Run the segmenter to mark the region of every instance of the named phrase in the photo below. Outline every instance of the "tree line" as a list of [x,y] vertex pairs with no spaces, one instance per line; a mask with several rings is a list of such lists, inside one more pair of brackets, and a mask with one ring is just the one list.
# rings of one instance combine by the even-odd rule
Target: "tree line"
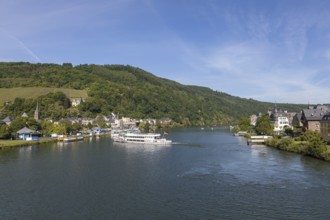
[[[185,126],[203,125],[222,125],[235,123],[240,117],[267,111],[272,104],[258,101],[251,99],[246,99],[232,96],[223,92],[215,91],[204,87],[183,85],[171,80],[160,78],[139,68],[126,65],[80,65],[74,66],[68,62],[62,65],[56,64],[34,64],[22,62],[5,62],[0,64],[0,88],[25,87],[43,87],[62,88],[83,89],[87,91],[89,97],[76,109],[68,107],[68,98],[61,95],[52,102],[45,101],[55,94],[45,97],[40,97],[36,100],[16,100],[10,105],[5,107],[2,113],[18,115],[25,111],[31,112],[36,102],[40,102],[43,117],[50,117],[56,119],[66,116],[95,116],[99,114],[107,115],[113,112],[120,115],[135,118],[155,118],[168,117]],[[296,110],[301,109],[301,105],[281,104],[287,110]]]

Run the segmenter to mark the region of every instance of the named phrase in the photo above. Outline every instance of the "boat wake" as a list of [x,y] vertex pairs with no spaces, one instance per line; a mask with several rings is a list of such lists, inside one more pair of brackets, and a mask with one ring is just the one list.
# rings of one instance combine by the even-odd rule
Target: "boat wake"
[[200,144],[184,143],[180,142],[172,142],[172,145],[184,146],[191,147],[202,147],[202,145]]

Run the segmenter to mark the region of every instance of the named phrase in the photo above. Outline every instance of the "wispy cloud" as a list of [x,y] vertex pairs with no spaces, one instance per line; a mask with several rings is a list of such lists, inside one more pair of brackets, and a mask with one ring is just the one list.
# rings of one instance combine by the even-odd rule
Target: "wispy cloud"
[[[203,63],[205,68],[209,70],[210,77],[217,78],[221,91],[221,86],[232,94],[236,94],[247,98],[251,97],[263,100],[274,101],[274,99],[280,99],[277,101],[288,101],[296,103],[305,103],[307,98],[311,101],[318,102],[329,99],[327,95],[330,91],[329,86],[323,86],[329,79],[316,80],[320,75],[319,71],[326,69],[330,72],[330,67],[322,62],[322,67],[318,67],[316,63],[320,64],[318,60],[310,61],[306,61],[306,56],[311,57],[311,53],[316,53],[313,51],[325,49],[312,43],[309,35],[311,29],[316,28],[325,30],[329,29],[330,25],[324,24],[323,20],[329,17],[325,12],[318,14],[316,10],[309,10],[307,14],[304,7],[297,7],[286,9],[281,7],[277,10],[283,9],[283,12],[276,14],[276,19],[261,9],[251,8],[247,10],[239,9],[236,4],[234,14],[232,7],[228,7],[225,16],[226,20],[231,24],[233,29],[242,34],[242,37],[215,45],[204,55]],[[326,59],[330,59],[329,51],[325,51],[323,55]],[[222,83],[224,78],[227,83]],[[225,86],[229,84],[232,86]]]
[[20,47],[27,52],[30,56],[36,60],[36,61],[41,62],[41,59],[31,50],[21,41],[17,39],[16,39]]
[[33,61],[41,62],[41,59],[22,41],[13,35],[9,33],[9,32],[5,30],[0,28],[0,33],[1,33],[9,38],[14,45],[14,47],[17,47],[21,49],[21,51],[27,54],[32,58],[33,58]]

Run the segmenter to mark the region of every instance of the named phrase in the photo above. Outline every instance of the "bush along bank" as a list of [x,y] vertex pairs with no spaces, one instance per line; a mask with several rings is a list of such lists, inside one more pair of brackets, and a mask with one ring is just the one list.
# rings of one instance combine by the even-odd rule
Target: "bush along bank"
[[287,137],[288,136],[282,137],[278,136],[273,138],[266,141],[265,145],[289,152],[293,152],[309,156],[327,161],[330,161],[330,147],[322,138],[319,133],[310,131],[305,131],[307,132],[302,133],[300,137],[295,138]]

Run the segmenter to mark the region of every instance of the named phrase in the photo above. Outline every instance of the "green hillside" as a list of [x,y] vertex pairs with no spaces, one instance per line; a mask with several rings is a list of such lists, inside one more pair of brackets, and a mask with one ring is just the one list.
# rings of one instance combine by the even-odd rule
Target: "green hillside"
[[[58,65],[54,64],[7,63],[0,63],[0,88],[34,87],[45,88],[75,89],[68,91],[83,90],[87,91],[88,97],[84,103],[79,106],[79,115],[95,115],[100,113],[107,114],[114,112],[124,116],[139,118],[153,118],[170,117],[176,121],[187,125],[222,124],[226,124],[231,123],[241,117],[262,112],[266,112],[269,108],[274,106],[274,104],[236,97],[204,87],[183,85],[176,82],[158,77],[141,69],[130,66],[116,65],[85,65],[73,66],[69,64]],[[290,111],[300,111],[304,105],[283,104],[277,104],[278,107]]]
[[36,87],[18,87],[16,88],[0,88],[0,107],[3,103],[8,102],[13,102],[17,97],[27,99],[35,99],[42,95],[47,95],[48,93],[63,92],[67,97],[72,98],[80,97],[82,98],[86,98],[88,97],[87,92],[86,90],[81,90],[62,88],[58,88]]

